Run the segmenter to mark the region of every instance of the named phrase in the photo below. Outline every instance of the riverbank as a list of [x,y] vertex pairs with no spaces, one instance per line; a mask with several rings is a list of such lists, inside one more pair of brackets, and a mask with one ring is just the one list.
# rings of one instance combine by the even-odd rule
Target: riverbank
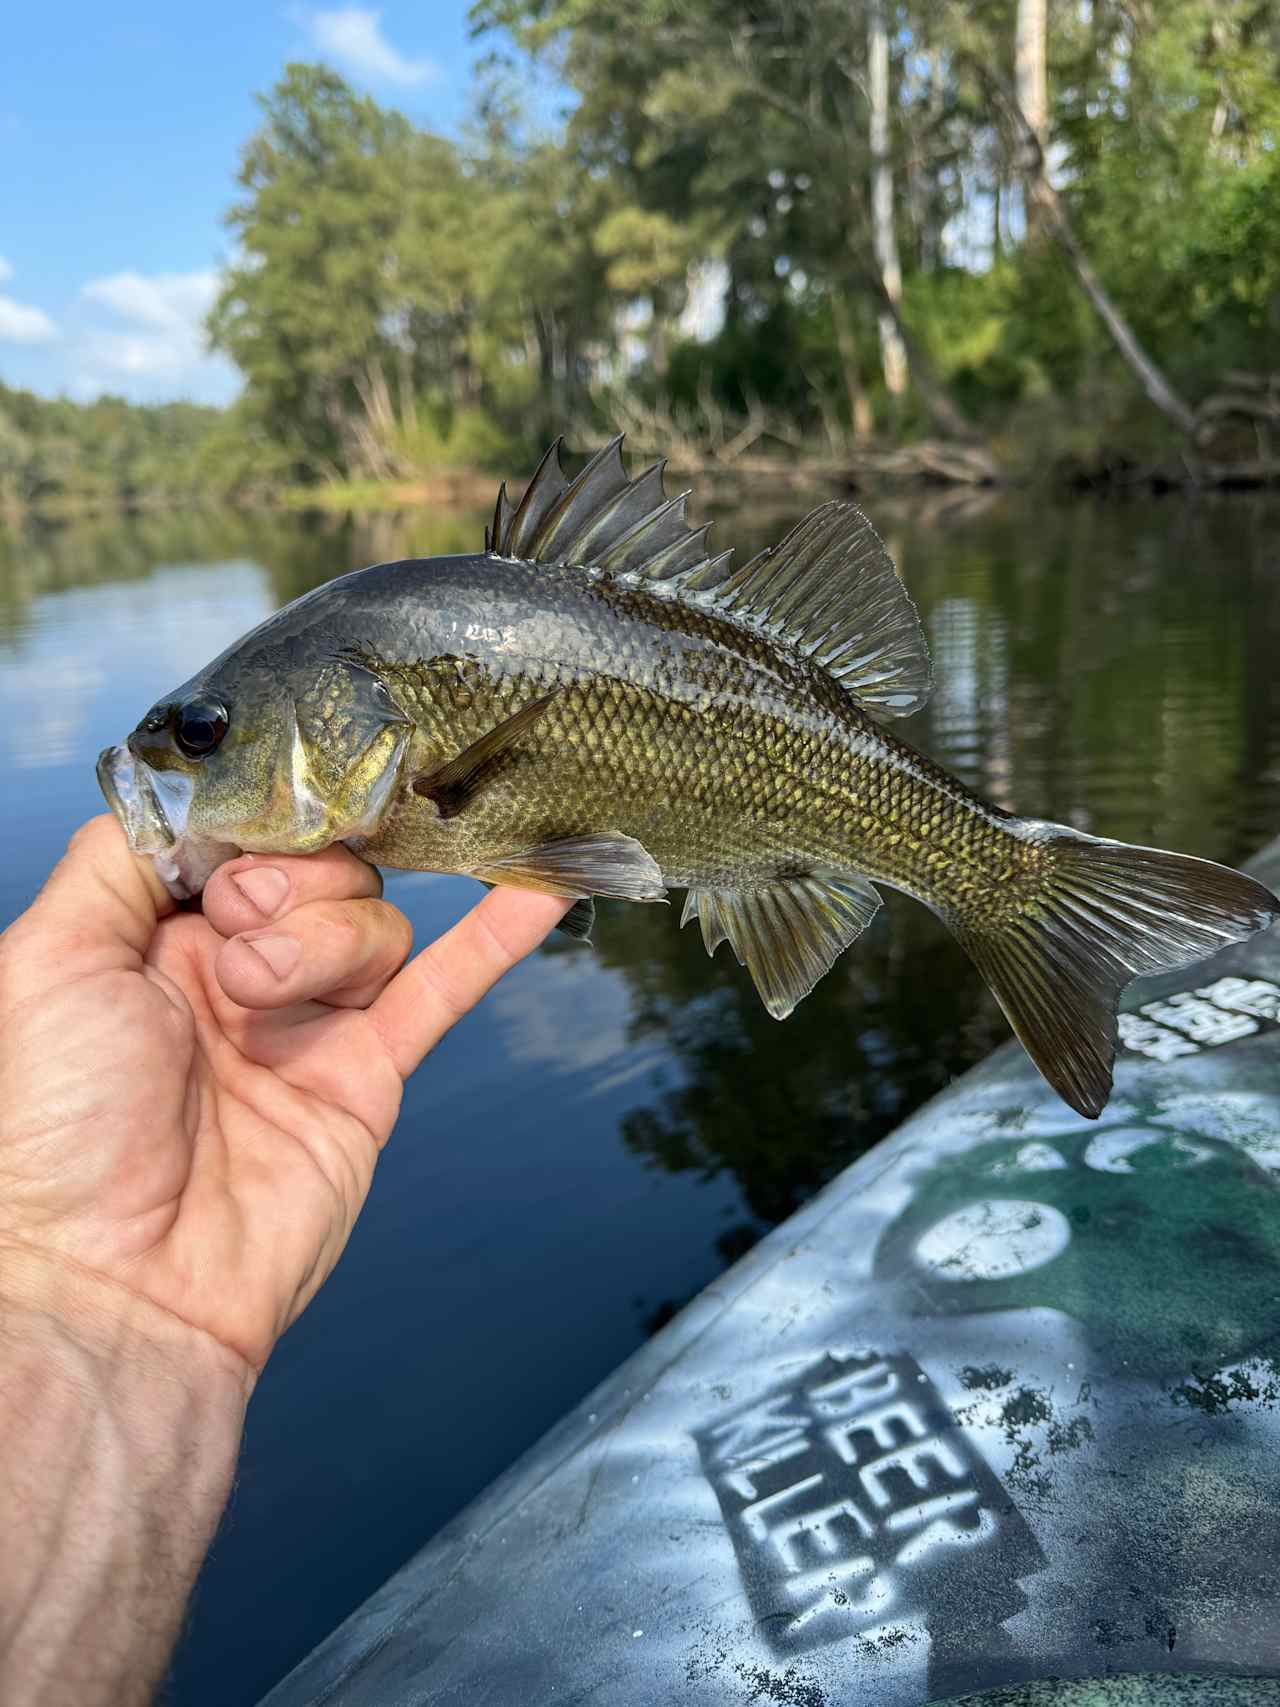
[[[668,491],[691,485],[701,491],[748,486],[760,492],[832,494],[913,490],[1041,490],[1049,494],[1161,494],[1179,491],[1252,492],[1280,487],[1280,463],[1264,455],[1221,457],[1169,446],[1076,450],[1067,447],[1034,462],[1035,443],[1003,436],[989,442],[932,440],[868,445],[831,455],[782,457],[765,454],[682,456],[665,461]],[[32,521],[63,522],[101,515],[160,513],[210,506],[256,511],[352,513],[407,510],[431,506],[472,507],[490,504],[503,478],[518,489],[532,462],[516,455],[510,468],[443,467],[400,480],[345,479],[223,492],[201,486],[190,490],[57,492],[26,500],[0,501],[0,524],[16,526]],[[635,469],[658,457],[649,447],[627,445]]]

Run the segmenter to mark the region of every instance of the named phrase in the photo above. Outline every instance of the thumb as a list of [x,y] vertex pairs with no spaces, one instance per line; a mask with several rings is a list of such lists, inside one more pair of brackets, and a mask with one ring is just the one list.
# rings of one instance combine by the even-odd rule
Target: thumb
[[45,939],[46,954],[35,958],[48,983],[57,982],[59,970],[74,968],[75,974],[140,965],[160,919],[174,911],[176,904],[159,879],[150,860],[132,854],[119,822],[108,813],[90,820],[74,833],[66,851],[30,910],[13,926],[13,933],[25,937],[33,931]]

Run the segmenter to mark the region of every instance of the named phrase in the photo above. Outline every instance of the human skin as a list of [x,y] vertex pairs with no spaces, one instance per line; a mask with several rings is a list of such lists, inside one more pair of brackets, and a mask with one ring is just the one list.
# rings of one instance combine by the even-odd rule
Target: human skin
[[230,1490],[246,1403],[274,1344],[329,1275],[347,1240],[398,1112],[403,1083],[438,1039],[556,924],[569,902],[513,889],[494,890],[453,929],[406,964],[412,934],[406,918],[382,899],[379,874],[340,847],[309,857],[245,856],[219,869],[204,892],[202,913],[179,910],[109,816],[85,824],[31,908],[0,938],[0,1699],[9,1707],[136,1707],[152,1699],[179,1631],[188,1595]]

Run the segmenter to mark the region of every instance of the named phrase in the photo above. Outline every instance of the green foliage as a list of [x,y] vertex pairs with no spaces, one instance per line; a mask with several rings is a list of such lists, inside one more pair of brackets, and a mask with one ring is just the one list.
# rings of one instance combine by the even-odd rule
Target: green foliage
[[[866,8],[838,0],[648,0],[623,30],[607,0],[482,0],[473,14],[482,27],[505,30],[530,55],[551,55],[576,94],[568,138],[595,170],[616,179],[634,210],[615,217],[674,252],[673,229],[696,235],[695,253],[720,255],[729,267],[728,326],[711,348],[674,354],[667,384],[679,399],[707,381],[725,403],[749,392],[802,426],[834,398],[847,417],[856,391],[877,399],[874,264],[869,251]],[[1048,157],[1061,194],[1092,267],[1143,344],[1193,404],[1230,368],[1275,366],[1280,348],[1280,8],[1271,0],[1163,0],[1159,6],[1095,0],[1086,8],[1050,8]],[[894,176],[908,328],[966,414],[990,426],[1013,406],[1108,396],[1113,420],[1142,395],[1057,247],[1025,217],[1012,139],[995,116],[975,62],[1012,82],[1016,0],[950,7],[933,0],[899,0],[891,7]],[[844,305],[845,336],[829,321],[822,350],[796,348],[798,328],[817,329],[824,303]],[[997,196],[1005,212],[991,255],[983,257],[983,222],[991,233]],[[899,432],[922,416],[896,410]],[[644,289],[642,269],[625,280]]]
[[264,124],[245,150],[239,181],[246,195],[228,215],[245,259],[229,272],[211,320],[212,340],[240,365],[254,410],[277,445],[289,448],[297,478],[404,475],[467,455],[491,461],[549,405],[560,412],[580,401],[584,345],[608,333],[612,303],[606,273],[632,242],[624,230],[618,252],[597,251],[593,239],[609,212],[608,188],[584,180],[561,147],[515,141],[516,124],[494,101],[488,109],[478,156],[412,127],[404,117],[357,96],[332,71],[295,64],[263,103]]
[[[638,0],[621,16],[612,0],[476,0],[472,22],[493,48],[465,143],[432,136],[317,65],[292,64],[261,102],[261,123],[243,151],[229,224],[237,244],[208,328],[245,378],[241,399],[222,417],[181,404],[146,412],[107,398],[85,409],[0,391],[0,503],[13,505],[214,491],[257,497],[293,483],[415,479],[436,469],[521,462],[557,431],[583,438],[621,418],[679,427],[682,453],[714,452],[745,419],[764,423],[772,451],[841,450],[870,428],[899,438],[938,428],[938,397],[1019,461],[1049,443],[1085,462],[1114,434],[1129,448],[1172,442],[1049,230],[1026,212],[1018,147],[991,80],[1011,84],[1017,0],[888,0],[894,236],[901,259],[911,392],[890,399],[882,379],[882,273],[871,237],[868,8],[857,0]],[[1049,10],[1047,160],[1080,247],[1117,309],[1174,389],[1194,407],[1231,370],[1280,368],[1280,0],[1096,0]],[[538,60],[568,87],[568,117],[554,134],[531,126],[510,93]],[[681,327],[697,267],[726,278],[723,327],[701,342]]]
[[94,508],[106,503],[147,501],[199,494],[203,488],[202,459],[211,438],[224,423],[221,411],[182,402],[142,407],[108,395],[82,406],[64,398],[50,400],[0,384],[0,512],[30,508]]
[[421,410],[411,420],[398,425],[391,441],[391,448],[406,464],[418,470],[445,469],[479,470],[509,468],[512,454],[522,449],[489,413],[475,405],[444,413]]

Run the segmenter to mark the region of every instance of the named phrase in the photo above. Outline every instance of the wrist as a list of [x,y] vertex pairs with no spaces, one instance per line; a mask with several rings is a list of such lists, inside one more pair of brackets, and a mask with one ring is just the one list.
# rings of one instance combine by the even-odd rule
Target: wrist
[[71,1260],[26,1244],[0,1242],[0,1360],[5,1360],[26,1345],[35,1343],[80,1380],[95,1375],[113,1385],[120,1399],[127,1399],[130,1384],[172,1384],[192,1395],[199,1394],[212,1414],[223,1411],[238,1431],[257,1374],[240,1354],[123,1284]]
[[42,1253],[5,1246],[0,1247],[0,1699],[19,1707],[45,1701],[123,1707],[150,1701],[180,1627],[186,1599],[230,1491],[252,1373],[231,1351],[121,1285]]

